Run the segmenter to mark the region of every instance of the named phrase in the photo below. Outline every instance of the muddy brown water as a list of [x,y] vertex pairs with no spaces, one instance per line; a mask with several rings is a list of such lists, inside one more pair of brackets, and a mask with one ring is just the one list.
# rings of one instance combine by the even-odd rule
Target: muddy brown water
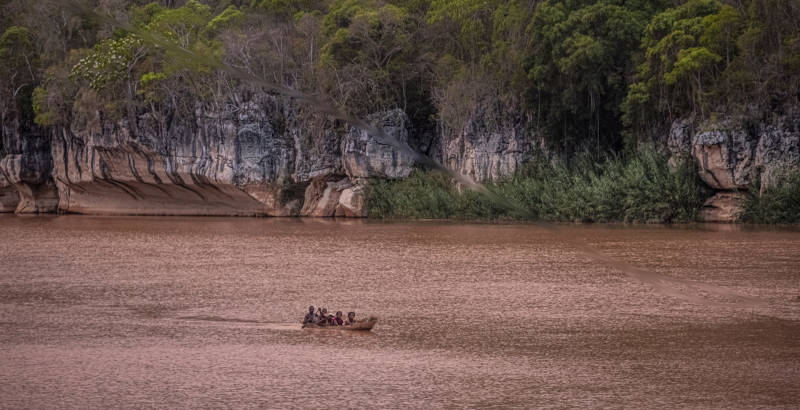
[[[731,226],[563,226],[553,230],[531,225],[492,225],[425,222],[403,223],[293,219],[49,216],[45,217],[0,216],[0,408],[224,408],[530,408],[534,407],[793,408],[800,406],[800,230]],[[573,249],[576,237],[616,258],[672,277],[699,281],[760,298],[766,304],[755,307],[724,307],[696,304],[659,293]],[[297,325],[309,303],[381,318],[373,332],[306,331]]]

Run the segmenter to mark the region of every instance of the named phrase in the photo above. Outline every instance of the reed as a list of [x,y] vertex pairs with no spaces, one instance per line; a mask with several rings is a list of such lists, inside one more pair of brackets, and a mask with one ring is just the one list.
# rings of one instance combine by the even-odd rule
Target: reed
[[515,209],[493,201],[488,197],[471,191],[458,189],[448,176],[436,172],[416,171],[407,179],[394,181],[373,181],[367,192],[367,204],[370,216],[376,218],[420,219],[469,219],[512,220],[535,219],[554,221],[663,223],[694,221],[708,193],[690,161],[685,161],[671,169],[664,157],[651,148],[645,148],[628,158],[608,157],[600,161],[584,156],[569,164],[562,162],[552,162],[541,156],[534,158],[512,177],[505,180],[487,184],[487,188],[519,206]]
[[771,186],[762,190],[759,183],[751,185],[746,197],[741,218],[744,222],[774,224],[800,223],[800,171],[796,168],[787,168],[778,174]]

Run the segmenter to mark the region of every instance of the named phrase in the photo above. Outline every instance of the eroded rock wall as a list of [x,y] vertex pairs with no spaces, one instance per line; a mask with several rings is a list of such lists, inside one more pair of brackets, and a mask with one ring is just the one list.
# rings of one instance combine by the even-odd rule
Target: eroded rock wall
[[[250,93],[221,108],[198,107],[192,115],[161,115],[151,112],[140,112],[136,124],[104,121],[101,113],[58,129],[24,128],[14,121],[3,122],[0,149],[0,212],[70,212],[90,214],[332,216],[365,217],[365,187],[372,178],[394,179],[407,177],[417,165],[412,157],[361,129],[348,128],[323,116],[307,113],[291,101],[263,93]],[[686,119],[674,121],[665,142],[674,159],[690,157],[698,164],[700,178],[717,191],[701,212],[708,221],[731,221],[737,218],[744,192],[755,180],[768,187],[783,168],[800,165],[800,109],[759,122],[730,119],[714,122],[697,122]],[[440,124],[438,134],[421,142],[436,160],[479,181],[503,179],[515,173],[543,145],[524,116],[490,99],[476,104],[457,126]],[[417,146],[421,143],[401,109],[375,114],[367,119],[393,139]]]
[[[408,177],[413,170],[415,159],[408,153],[399,150],[394,146],[381,141],[365,130],[352,127],[342,141],[342,163],[348,177],[354,181],[360,181],[370,178],[396,179]],[[381,128],[387,138],[399,144],[408,144],[409,140],[410,125],[407,117],[402,110],[393,110],[388,112],[374,115],[367,120]]]
[[0,130],[0,212],[35,213],[55,212],[58,202],[58,195],[51,174],[53,164],[50,147],[49,131],[36,127],[29,127],[14,118],[5,118]]
[[[364,130],[348,127],[323,115],[304,112],[304,107],[288,99],[253,90],[242,90],[221,105],[198,104],[193,113],[157,112],[140,108],[133,123],[106,119],[99,106],[95,113],[74,112],[72,125],[26,134],[15,128],[7,131],[0,157],[0,210],[22,212],[34,211],[95,214],[330,216],[365,217],[365,187],[372,178],[395,179],[408,177],[417,165],[414,157]],[[525,118],[492,98],[485,98],[473,106],[464,121],[453,127],[427,125],[424,131],[414,130],[404,111],[397,109],[373,114],[367,119],[391,139],[406,144],[477,180],[496,180],[512,175],[528,158],[535,143]]]
[[104,214],[294,215],[298,212],[301,204],[293,194],[296,189],[290,181],[295,159],[295,143],[290,133],[276,131],[268,115],[279,113],[277,100],[266,99],[261,101],[245,103],[233,110],[214,113],[198,109],[194,116],[180,117],[171,121],[163,121],[152,115],[141,115],[134,134],[125,123],[105,124],[98,120],[58,131],[53,137],[54,178],[59,190],[59,210],[65,212]]
[[710,187],[718,191],[707,202],[703,211],[704,220],[719,222],[735,221],[740,213],[744,196],[741,192],[758,182],[763,190],[775,183],[777,175],[789,168],[800,167],[800,110],[795,109],[761,122],[736,118],[695,123],[687,119],[673,121],[667,142],[668,147],[673,157],[690,157],[696,162],[700,178]]
[[[299,150],[314,150],[313,141],[326,141],[305,135],[314,129],[302,129],[281,100],[263,94],[259,100],[251,100],[218,112],[198,108],[193,116],[177,116],[168,121],[150,113],[140,116],[134,134],[126,123],[107,124],[98,119],[57,131],[52,139],[54,165],[53,174],[60,198],[58,207],[61,212],[105,214],[244,215],[266,215],[281,216],[298,215],[301,209],[304,190],[314,172],[335,172],[322,156],[297,155]],[[313,158],[317,163],[310,163],[306,158]]]
[[[198,108],[193,116],[179,116],[167,121],[149,112],[139,116],[134,133],[126,122],[104,123],[99,117],[55,131],[52,136],[52,175],[57,191],[58,211],[91,214],[317,216],[365,216],[363,186],[372,177],[404,177],[411,172],[413,161],[390,146],[380,146],[372,136],[358,130],[338,131],[331,121],[312,115],[305,115],[289,101],[264,94],[259,94],[222,112]],[[408,120],[402,111],[396,110],[377,115],[372,120],[387,133],[407,139]]]
[[464,123],[454,127],[441,126],[442,162],[459,173],[469,176],[479,181],[495,181],[511,176],[529,159],[535,147],[542,148],[542,140],[532,133],[527,120],[517,109],[506,107],[498,101],[487,99],[476,104]]

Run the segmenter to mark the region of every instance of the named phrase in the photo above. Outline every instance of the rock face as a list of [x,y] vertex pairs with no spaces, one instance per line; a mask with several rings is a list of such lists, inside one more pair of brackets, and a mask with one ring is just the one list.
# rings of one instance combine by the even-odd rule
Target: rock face
[[673,122],[667,143],[669,149],[673,155],[691,155],[698,164],[700,176],[710,187],[719,190],[740,190],[757,181],[761,182],[762,186],[768,186],[774,173],[783,168],[800,164],[800,112],[791,112],[770,122],[749,126],[743,125],[744,121],[727,120],[716,124],[704,123],[694,127],[690,121],[683,119]]
[[800,109],[798,111],[779,118],[775,123],[765,125],[759,128],[760,134],[755,154],[755,166],[759,173],[762,187],[774,184],[776,175],[788,166],[800,166]]
[[[405,178],[412,172],[415,160],[409,153],[399,150],[394,146],[383,142],[365,130],[353,128],[345,137],[342,144],[342,159],[345,171],[350,178],[356,180],[373,177],[392,179]],[[368,121],[382,128],[387,138],[403,144],[408,144],[409,138],[409,122],[403,110],[394,110],[387,113],[371,117]]]
[[[40,134],[21,133],[16,130],[5,131],[0,159],[0,210],[8,212],[62,212],[96,214],[195,215],[331,216],[366,217],[363,186],[370,178],[399,178],[408,176],[415,162],[409,155],[382,143],[364,131],[353,129],[338,132],[331,121],[311,114],[306,115],[289,101],[264,94],[255,94],[235,107],[220,111],[197,109],[194,115],[174,116],[169,119],[147,112],[140,115],[134,127],[124,122],[106,123],[99,112],[92,118]],[[408,120],[401,110],[373,115],[372,121],[387,134],[404,142],[408,139]]]
[[702,213],[704,220],[718,222],[729,222],[737,219],[743,197],[739,192],[755,182],[759,182],[762,189],[774,183],[775,175],[788,167],[796,167],[800,165],[800,111],[795,110],[776,117],[767,122],[749,123],[748,121],[729,119],[715,123],[702,123],[696,126],[688,119],[680,119],[673,122],[666,145],[673,156],[690,156],[697,162],[699,175],[706,184],[719,192],[707,202]]
[[[59,211],[66,212],[102,214],[253,215],[297,215],[302,205],[302,192],[307,181],[296,181],[291,177],[296,168],[295,139],[304,136],[277,129],[282,122],[274,120],[290,121],[294,118],[281,118],[281,101],[266,98],[242,104],[236,111],[217,113],[197,112],[195,118],[182,118],[165,123],[148,116],[140,117],[135,135],[123,124],[101,127],[86,125],[61,130],[53,136],[54,177],[59,191]],[[303,164],[303,171],[323,167],[327,164]],[[301,173],[304,178],[309,172]]]
[[367,216],[365,205],[364,186],[355,186],[344,189],[339,196],[339,202],[336,211],[335,216],[350,217],[363,217]]
[[463,127],[453,129],[442,126],[442,155],[443,163],[458,172],[469,176],[479,181],[496,180],[513,175],[516,171],[530,156],[535,143],[538,139],[530,133],[522,115],[513,114],[513,110],[507,110],[494,104],[485,103],[478,106],[467,119]]
[[[68,212],[98,214],[244,215],[343,217],[366,217],[365,186],[371,178],[397,179],[407,177],[417,165],[413,155],[362,129],[346,128],[324,116],[308,113],[292,101],[260,92],[243,93],[235,102],[215,108],[198,106],[192,114],[171,115],[140,111],[135,124],[105,120],[102,114],[76,116],[71,126],[51,129],[21,126],[18,120],[5,118],[0,129],[0,212]],[[728,221],[736,219],[742,191],[756,180],[767,187],[783,167],[800,165],[800,109],[759,122],[728,119],[711,124],[682,119],[673,123],[665,144],[674,157],[689,157],[697,161],[700,177],[718,192],[701,212],[706,221]],[[525,116],[488,97],[465,110],[454,124],[438,123],[438,132],[415,133],[402,110],[377,113],[367,119],[386,136],[403,144],[408,142],[448,166],[479,181],[496,180],[512,175],[542,145]]]
[[754,180],[755,147],[756,143],[744,130],[738,129],[704,131],[694,136],[692,143],[692,154],[699,165],[700,176],[706,184],[715,189],[725,190],[740,189],[744,188]]
[[744,193],[733,191],[722,191],[717,193],[707,200],[701,210],[701,219],[706,222],[729,222],[738,220],[742,210],[742,203],[744,199]]
[[15,119],[3,124],[0,133],[0,212],[35,213],[52,212],[56,210],[58,202],[58,197],[55,185],[51,176],[52,161],[49,136],[46,131],[35,127],[24,127]]

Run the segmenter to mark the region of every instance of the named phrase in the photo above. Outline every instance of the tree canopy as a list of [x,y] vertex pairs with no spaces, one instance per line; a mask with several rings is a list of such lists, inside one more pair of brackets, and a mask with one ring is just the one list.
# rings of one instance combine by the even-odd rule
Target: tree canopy
[[[689,0],[685,1],[611,0],[180,0],[170,1],[110,0],[96,4],[96,12],[130,24],[135,30],[127,31],[80,13],[54,0],[7,0],[0,4],[0,74],[5,80],[0,88],[0,113],[4,120],[23,116],[43,126],[66,125],[83,111],[102,110],[106,119],[133,119],[145,110],[162,119],[176,113],[192,116],[196,104],[235,104],[237,87],[251,87],[216,71],[210,61],[221,61],[284,86],[327,97],[352,113],[363,116],[392,107],[407,111],[417,132],[458,129],[481,106],[493,106],[496,113],[525,119],[530,134],[541,136],[553,149],[565,152],[577,150],[617,151],[634,146],[678,117],[711,118],[720,113],[763,115],[800,102],[800,0]],[[158,46],[154,38],[169,40],[181,49]]]

